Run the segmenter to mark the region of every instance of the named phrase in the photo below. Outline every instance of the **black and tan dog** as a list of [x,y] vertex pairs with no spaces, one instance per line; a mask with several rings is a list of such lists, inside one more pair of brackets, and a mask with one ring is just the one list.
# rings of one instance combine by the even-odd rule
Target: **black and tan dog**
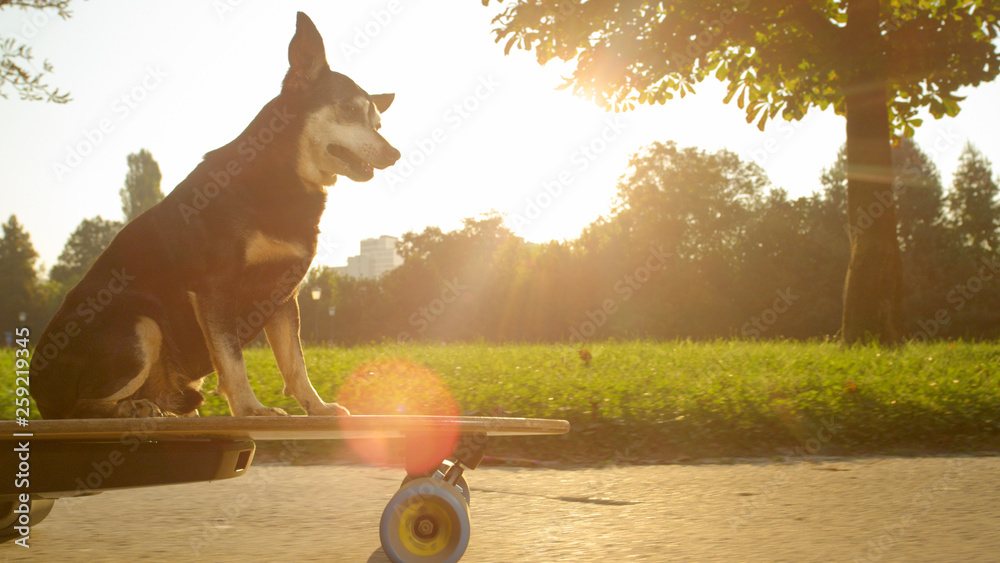
[[31,392],[44,418],[124,417],[194,415],[202,402],[201,383],[214,369],[233,416],[280,415],[285,412],[259,403],[248,380],[241,348],[263,330],[274,353],[286,395],[293,396],[310,415],[348,415],[342,406],[322,400],[308,379],[299,337],[298,287],[316,253],[319,221],[326,202],[326,189],[342,174],[355,181],[370,181],[375,171],[393,165],[401,154],[379,134],[380,115],[392,102],[393,94],[369,95],[346,76],[329,70],[322,38],[310,18],[299,12],[294,36],[289,47],[289,66],[280,94],[265,106],[242,134],[230,143],[207,154],[199,166],[160,203],[126,225],[76,287],[71,290],[37,344],[30,370]]

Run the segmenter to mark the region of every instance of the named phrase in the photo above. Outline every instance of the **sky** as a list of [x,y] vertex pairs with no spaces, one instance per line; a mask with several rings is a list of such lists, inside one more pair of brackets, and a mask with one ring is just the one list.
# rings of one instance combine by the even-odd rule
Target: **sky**
[[[313,265],[340,266],[359,251],[360,240],[438,226],[447,231],[460,228],[463,219],[498,210],[514,233],[532,242],[572,239],[614,205],[617,179],[626,172],[629,156],[656,140],[713,151],[727,149],[762,166],[774,185],[797,197],[818,191],[821,171],[832,164],[845,139],[844,120],[831,111],[812,110],[801,122],[774,121],[761,133],[734,103],[723,105],[724,84],[705,81],[694,95],[616,115],[558,88],[569,68],[558,62],[541,67],[530,52],[516,51],[505,57],[491,30],[496,4],[484,9],[479,0],[273,1],[257,0],[151,0],[140,2],[74,0],[69,21],[39,11],[0,10],[0,36],[27,40],[39,62],[46,59],[55,67],[47,83],[71,94],[72,102],[62,105],[0,98],[0,171],[0,220],[14,213],[30,234],[45,272],[55,263],[70,233],[85,218],[122,219],[120,192],[127,171],[126,156],[145,147],[159,163],[166,194],[194,168],[205,153],[233,140],[280,89],[297,10],[307,12],[323,35],[330,67],[351,77],[369,93],[395,92],[395,103],[382,117],[382,134],[404,154],[400,161],[365,184],[342,178],[331,189],[321,225],[320,249]],[[964,144],[971,142],[995,162],[1000,158],[1000,86],[997,82],[960,92],[968,96],[958,117],[935,120],[928,115],[914,139],[935,162],[947,187]]]

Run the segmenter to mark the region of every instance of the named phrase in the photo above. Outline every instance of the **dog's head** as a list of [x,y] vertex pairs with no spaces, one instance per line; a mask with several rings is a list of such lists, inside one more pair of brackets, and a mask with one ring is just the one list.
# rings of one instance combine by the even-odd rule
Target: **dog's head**
[[289,70],[284,80],[282,91],[302,99],[305,109],[304,127],[300,138],[297,168],[299,175],[304,181],[322,186],[334,185],[337,176],[342,174],[355,181],[364,182],[373,178],[374,168],[383,169],[389,167],[399,159],[401,153],[392,146],[378,133],[381,123],[380,114],[386,110],[394,99],[394,94],[369,95],[347,76],[331,71],[327,62],[322,38],[312,21],[304,13],[298,12],[296,31],[289,46]]

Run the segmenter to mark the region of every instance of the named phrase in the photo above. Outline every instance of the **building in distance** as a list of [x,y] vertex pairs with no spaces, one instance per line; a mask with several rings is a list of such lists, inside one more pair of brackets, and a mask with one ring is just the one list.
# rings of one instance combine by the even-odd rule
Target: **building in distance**
[[396,247],[398,241],[397,237],[384,235],[377,238],[363,239],[360,244],[360,255],[348,257],[347,266],[335,267],[334,271],[338,274],[363,279],[375,279],[387,272],[403,264],[403,259],[398,253]]

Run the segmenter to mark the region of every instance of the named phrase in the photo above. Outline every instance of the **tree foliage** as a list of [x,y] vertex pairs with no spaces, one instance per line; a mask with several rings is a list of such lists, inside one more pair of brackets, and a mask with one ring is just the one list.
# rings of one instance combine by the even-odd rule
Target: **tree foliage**
[[160,185],[162,177],[158,164],[147,149],[142,149],[137,153],[128,154],[127,160],[129,168],[124,185],[120,192],[125,223],[129,222],[151,207],[160,202],[164,197]]
[[74,286],[90,268],[97,258],[108,246],[123,226],[122,222],[111,220],[106,220],[98,216],[91,219],[84,219],[69,237],[57,262],[52,268],[50,274],[50,279],[66,290]]
[[38,255],[31,242],[29,235],[13,214],[2,226],[3,236],[0,240],[0,334],[21,325],[18,317],[22,313],[33,316],[37,308],[38,298],[36,264]]
[[769,183],[762,169],[755,164],[742,162],[736,155],[726,150],[710,153],[693,148],[679,149],[674,142],[651,144],[629,161],[629,169],[618,185],[617,219],[635,238],[664,245],[679,257],[694,258],[717,255],[746,234],[744,229],[752,215],[758,211],[766,188]]
[[1000,250],[1000,242],[998,238],[1000,226],[1000,204],[997,200],[1000,191],[997,180],[994,178],[990,161],[972,145],[968,144],[964,149],[954,176],[953,190],[949,201],[953,226],[959,235],[963,246],[970,247],[982,252],[994,253]]
[[[763,129],[767,121],[780,115],[787,120],[800,120],[811,107],[845,112],[845,92],[879,72],[892,92],[889,108],[893,124],[900,133],[912,133],[918,108],[926,107],[935,118],[959,112],[957,89],[992,80],[1000,70],[1000,56],[993,42],[1000,33],[1000,5],[989,0],[965,0],[953,2],[799,0],[791,3],[774,0],[687,1],[583,2],[572,0],[520,0],[509,4],[494,20],[497,42],[505,41],[505,53],[515,47],[534,51],[541,65],[553,59],[577,62],[565,85],[578,94],[618,109],[640,103],[659,103],[694,92],[694,85],[711,76],[728,83],[727,103],[734,98],[752,123]],[[849,22],[853,10],[875,10],[876,38],[871,46],[858,41],[863,12]]]
[[[34,62],[35,58],[30,47],[22,36],[6,37],[0,34],[0,97],[9,98],[6,88],[13,89],[18,95],[20,99],[32,101],[43,100],[55,103],[65,103],[71,101],[69,92],[60,93],[58,88],[52,89],[47,83],[43,83],[47,74],[53,72],[53,65],[47,60],[43,60],[41,71],[36,68]],[[19,8],[24,11],[33,10],[54,10],[60,19],[69,19],[72,13],[68,10],[69,0],[0,0],[0,13],[6,8]],[[26,19],[21,28],[22,34],[29,30],[32,34],[37,33],[37,26]]]

